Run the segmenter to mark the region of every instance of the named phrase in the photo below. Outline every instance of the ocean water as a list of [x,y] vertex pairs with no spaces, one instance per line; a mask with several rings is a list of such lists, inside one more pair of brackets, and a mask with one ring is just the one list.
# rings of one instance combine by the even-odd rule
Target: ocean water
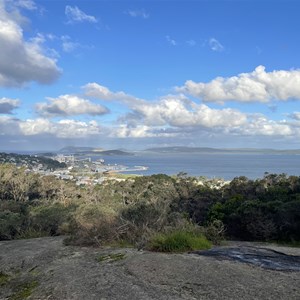
[[226,180],[230,180],[238,176],[245,176],[251,179],[262,178],[265,172],[281,174],[279,173],[285,173],[289,175],[293,175],[300,176],[300,155],[292,155],[244,154],[206,154],[182,153],[178,154],[154,153],[144,153],[140,152],[132,156],[101,156],[93,157],[92,160],[103,158],[106,164],[118,164],[125,165],[129,167],[140,166],[147,166],[148,170],[133,173],[145,175],[160,174],[174,175],[180,172],[185,172],[191,176],[205,176],[209,178],[222,178]]

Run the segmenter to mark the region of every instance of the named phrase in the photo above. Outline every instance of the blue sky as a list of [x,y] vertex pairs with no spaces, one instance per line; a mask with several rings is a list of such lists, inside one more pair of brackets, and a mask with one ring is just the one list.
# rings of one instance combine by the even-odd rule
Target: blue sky
[[71,145],[113,148],[143,149],[150,147],[179,145],[211,147],[300,148],[300,35],[299,2],[286,0],[238,1],[124,1],[0,0],[0,150],[54,150]]

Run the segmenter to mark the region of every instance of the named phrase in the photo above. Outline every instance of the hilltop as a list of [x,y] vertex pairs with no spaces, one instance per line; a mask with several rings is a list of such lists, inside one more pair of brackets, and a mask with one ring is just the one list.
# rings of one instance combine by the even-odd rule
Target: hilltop
[[[94,248],[67,246],[63,245],[63,237],[46,237],[42,238],[0,242],[0,257],[1,261],[0,274],[1,285],[0,294],[0,299],[25,299],[24,294],[31,299],[84,299],[88,300],[105,299],[128,299],[132,300],[153,299],[201,299],[205,300],[212,299],[232,300],[239,299],[299,299],[300,288],[299,281],[299,273],[294,271],[278,271],[231,260],[225,257],[221,259],[192,253],[176,254],[168,254],[136,250],[132,248]],[[265,245],[260,247],[255,243],[247,243],[252,249],[266,255],[275,255],[273,249],[284,253],[284,257],[295,258],[299,257],[299,249]],[[243,249],[248,249],[243,243],[235,242],[236,246]],[[231,248],[227,247],[218,248],[223,251]]]

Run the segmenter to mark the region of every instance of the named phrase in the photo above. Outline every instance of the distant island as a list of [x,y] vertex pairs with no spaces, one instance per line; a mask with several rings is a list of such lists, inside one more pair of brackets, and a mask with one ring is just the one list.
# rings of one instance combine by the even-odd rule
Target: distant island
[[114,156],[127,156],[134,155],[133,153],[117,149],[109,150],[104,150],[103,148],[83,147],[78,147],[68,146],[70,147],[65,147],[59,150],[58,153],[65,154],[70,154],[83,156],[82,155],[96,156],[94,155]]
[[[59,154],[65,155],[84,156],[133,156],[139,154],[145,154],[149,153],[160,154],[217,154],[241,154],[282,155],[300,155],[300,149],[283,149],[261,148],[223,148],[201,147],[172,146],[164,147],[156,147],[144,149],[143,150],[133,149],[130,150],[122,148],[118,149],[106,149],[99,147],[88,147],[72,146],[68,146],[60,149],[56,151],[40,152],[42,151],[30,151],[30,155],[35,155],[41,157],[53,157]],[[24,154],[24,153],[17,151],[9,151],[14,153]]]
[[163,147],[149,148],[143,151],[146,151],[144,152],[166,153],[185,153],[220,154],[239,154],[237,153],[244,154],[299,154],[300,156],[300,149],[290,149],[286,150],[270,149],[248,148],[220,148],[198,147],[190,147],[178,146],[174,146],[172,147]]

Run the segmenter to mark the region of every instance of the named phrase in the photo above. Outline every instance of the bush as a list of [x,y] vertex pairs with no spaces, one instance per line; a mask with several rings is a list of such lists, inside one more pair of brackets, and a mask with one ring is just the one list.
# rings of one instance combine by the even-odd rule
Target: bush
[[151,203],[146,203],[145,201],[141,201],[125,209],[122,213],[122,218],[130,222],[140,228],[144,226],[149,227],[155,229],[160,229],[160,228],[164,222],[164,217],[166,214],[157,204]]
[[209,241],[210,241],[215,245],[220,245],[221,243],[225,238],[224,233],[225,235],[225,227],[222,221],[219,220],[215,220],[211,222],[204,228],[204,234]]
[[164,234],[158,234],[153,237],[150,241],[148,246],[149,250],[163,252],[182,252],[196,250],[200,250],[207,249],[211,248],[211,244],[204,235],[199,235],[192,232],[180,230],[175,231],[170,233]]
[[185,229],[190,225],[188,220],[186,218],[185,214],[171,211],[169,203],[159,199],[156,203],[148,203],[145,201],[141,201],[130,206],[122,210],[120,217],[120,223],[127,224],[126,230],[123,234],[123,238],[140,249],[145,247],[154,234],[160,232],[165,232],[168,230],[173,229],[173,231],[177,229]]
[[24,219],[24,218],[21,214],[12,212],[7,210],[6,211],[0,212],[0,240],[9,240],[15,238],[15,237],[21,230]]
[[[56,203],[56,204],[45,206],[39,206],[31,208],[29,215],[29,223],[27,229],[28,233],[35,233],[36,236],[58,235],[62,233],[67,233],[65,232],[61,232],[61,228],[66,222],[70,221],[71,217],[71,213],[75,207],[70,206],[66,207],[61,204]],[[27,233],[25,231],[24,235],[25,237]]]
[[65,241],[66,244],[70,244],[91,246],[93,245],[100,246],[104,244],[118,239],[118,224],[116,216],[116,212],[110,208],[105,207],[99,204],[82,204],[76,211],[73,216],[73,221],[70,229],[71,231],[71,237]]
[[149,203],[144,200],[131,205],[122,210],[120,216],[120,223],[127,224],[126,229],[127,229],[123,234],[123,238],[129,242],[133,244],[138,248],[143,248],[147,243],[154,232],[161,231],[164,227],[168,225],[168,208],[165,207],[165,203],[161,203],[161,201],[157,201],[156,203]]

